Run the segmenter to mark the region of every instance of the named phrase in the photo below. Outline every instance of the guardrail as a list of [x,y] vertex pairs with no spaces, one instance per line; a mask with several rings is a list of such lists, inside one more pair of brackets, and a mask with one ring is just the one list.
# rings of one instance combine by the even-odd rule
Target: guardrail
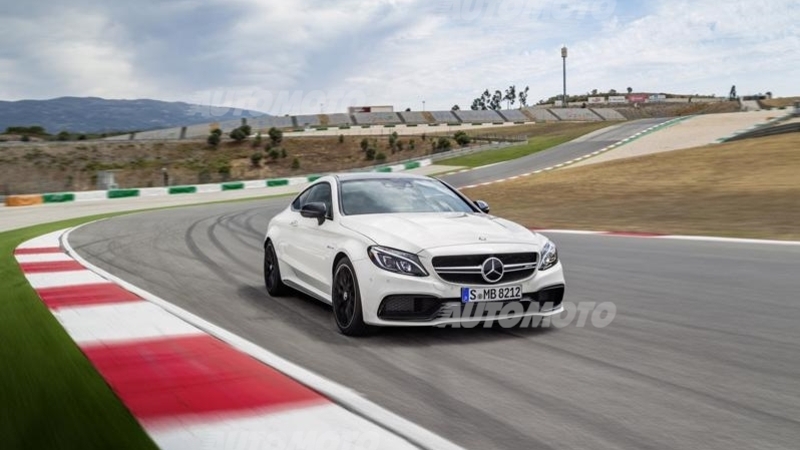
[[800,123],[790,123],[792,124],[779,125],[777,126],[761,128],[739,134],[726,139],[722,142],[729,142],[753,138],[771,136],[796,132],[800,132]]

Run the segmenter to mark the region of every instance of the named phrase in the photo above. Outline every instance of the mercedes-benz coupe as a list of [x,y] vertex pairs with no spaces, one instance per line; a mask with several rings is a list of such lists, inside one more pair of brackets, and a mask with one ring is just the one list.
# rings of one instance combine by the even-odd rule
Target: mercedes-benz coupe
[[264,274],[267,291],[272,296],[286,295],[292,288],[332,305],[336,326],[346,335],[364,335],[375,326],[428,326],[503,321],[555,315],[561,313],[565,282],[556,247],[549,239],[518,224],[489,214],[486,202],[471,200],[443,181],[425,176],[384,173],[348,173],[322,177],[302,191],[287,208],[270,221],[264,242]]

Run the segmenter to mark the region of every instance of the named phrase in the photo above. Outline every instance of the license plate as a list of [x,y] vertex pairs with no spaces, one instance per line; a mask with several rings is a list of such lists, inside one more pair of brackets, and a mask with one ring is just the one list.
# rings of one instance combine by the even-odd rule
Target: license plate
[[521,285],[513,285],[515,286],[474,288],[464,287],[461,288],[461,299],[463,303],[476,302],[514,300],[518,300],[522,298],[522,290]]

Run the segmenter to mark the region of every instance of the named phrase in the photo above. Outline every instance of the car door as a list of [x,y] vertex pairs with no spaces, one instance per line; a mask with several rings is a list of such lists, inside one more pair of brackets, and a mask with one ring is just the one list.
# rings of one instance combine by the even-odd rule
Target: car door
[[[334,216],[331,184],[327,182],[320,182],[310,188],[296,212],[296,217],[290,224],[297,230],[293,234],[292,250],[298,263],[298,268],[303,274],[298,274],[301,278],[303,283],[322,293],[327,297],[330,295],[331,277],[331,269],[334,247],[332,243],[336,238],[336,226],[333,220]],[[320,224],[317,219],[301,217],[300,212],[303,205],[316,202],[324,203],[328,211],[328,219]]]

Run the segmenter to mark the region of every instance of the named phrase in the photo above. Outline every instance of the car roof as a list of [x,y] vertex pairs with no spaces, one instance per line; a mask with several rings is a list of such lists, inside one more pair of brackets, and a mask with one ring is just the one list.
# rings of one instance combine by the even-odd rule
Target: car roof
[[363,180],[378,179],[430,179],[430,177],[407,173],[376,172],[349,172],[347,173],[341,173],[332,175],[336,178],[341,181]]

